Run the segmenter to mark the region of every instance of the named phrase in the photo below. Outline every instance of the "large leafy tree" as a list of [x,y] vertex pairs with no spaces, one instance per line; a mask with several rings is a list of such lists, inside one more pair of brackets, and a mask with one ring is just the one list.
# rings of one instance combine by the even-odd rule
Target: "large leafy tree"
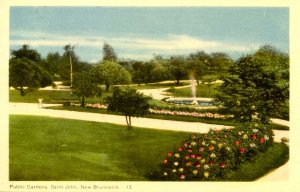
[[289,59],[288,55],[279,51],[273,47],[269,46],[262,46],[255,54],[241,57],[236,62],[229,70],[229,74],[223,77],[224,82],[221,86],[217,98],[225,108],[227,112],[234,115],[238,119],[242,121],[253,121],[268,122],[271,116],[277,116],[281,109],[288,107],[287,105],[289,98]]
[[186,65],[186,61],[184,57],[182,56],[172,56],[166,64],[168,70],[172,78],[174,79],[176,84],[179,85],[181,80],[182,80],[187,77],[188,74]]
[[51,85],[52,85],[52,80],[51,75],[40,66],[36,64],[32,61],[26,58],[22,58],[20,59],[11,59],[9,65],[9,85],[19,91],[21,96],[25,96],[27,93],[35,90],[41,87],[45,87]]
[[118,59],[116,54],[112,46],[106,43],[104,43],[103,48],[103,61],[117,61]]
[[112,96],[108,96],[106,99],[108,106],[107,110],[110,111],[115,112],[119,112],[125,115],[126,122],[128,127],[128,131],[131,127],[131,117],[141,117],[145,116],[148,112],[150,106],[148,102],[150,99],[150,97],[145,96],[141,93],[137,92],[135,89],[129,88],[124,89],[126,90],[122,90],[118,87],[115,87]]
[[195,53],[191,53],[187,59],[187,63],[188,69],[186,70],[190,73],[188,74],[193,77],[196,81],[199,86],[199,81],[203,76],[209,72],[209,68],[211,61],[211,56],[203,51],[199,51]]
[[74,94],[80,97],[81,97],[81,106],[84,107],[85,105],[85,97],[101,96],[101,94],[102,92],[100,87],[98,87],[97,82],[96,84],[90,72],[86,71],[88,72],[77,73],[74,77],[74,85],[72,88]]
[[98,83],[104,83],[106,87],[106,90],[107,92],[112,85],[121,84],[127,84],[131,83],[131,76],[129,72],[123,67],[117,63],[115,62],[108,61],[104,61],[103,63],[97,65],[95,69],[94,70],[94,74]]
[[16,50],[12,50],[11,53],[12,58],[10,59],[18,59],[27,58],[27,59],[36,63],[42,62],[41,61],[41,55],[36,51],[38,50],[31,49],[29,46],[29,45],[24,44],[21,48]]

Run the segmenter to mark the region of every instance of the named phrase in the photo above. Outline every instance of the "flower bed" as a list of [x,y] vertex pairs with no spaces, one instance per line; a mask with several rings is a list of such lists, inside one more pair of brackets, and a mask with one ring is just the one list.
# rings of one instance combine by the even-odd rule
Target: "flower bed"
[[172,151],[168,152],[166,157],[162,162],[160,171],[156,173],[155,178],[159,180],[177,180],[181,181],[204,180],[208,180],[215,181],[224,179],[226,177],[226,173],[237,168],[243,162],[248,161],[260,151],[265,151],[273,142],[273,132],[264,125],[253,123],[251,124],[246,124],[238,126],[233,129],[211,130],[206,134],[197,135],[193,134],[190,138],[184,140],[178,148]]
[[165,110],[149,109],[150,113],[159,114],[169,115],[180,116],[188,116],[195,117],[210,118],[221,119],[225,119],[232,118],[232,116],[224,115],[222,115],[217,113],[203,112],[205,113],[196,112],[178,111]]

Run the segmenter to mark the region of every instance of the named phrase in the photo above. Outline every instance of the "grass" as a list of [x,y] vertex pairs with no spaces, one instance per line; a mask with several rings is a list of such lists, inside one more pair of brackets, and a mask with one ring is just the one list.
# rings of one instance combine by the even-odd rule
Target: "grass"
[[[203,97],[210,98],[214,98],[217,93],[217,92],[216,88],[220,86],[220,84],[212,84],[209,91],[209,86],[205,84],[201,84],[196,87],[196,97]],[[175,89],[172,93],[173,96],[178,97],[192,97],[192,92],[191,87],[189,87],[185,88]]]
[[36,116],[10,115],[10,123],[9,150],[10,152],[9,159],[10,180],[23,181],[51,180],[52,181],[74,181],[78,180],[87,181],[98,181],[135,180],[142,181],[148,179],[144,176],[152,171],[157,169],[159,164],[169,150],[178,145],[180,141],[187,137],[190,133],[134,128],[129,134],[126,130],[126,126],[123,126],[111,124],[72,120]]
[[260,153],[254,158],[249,162],[243,163],[236,171],[232,171],[227,174],[225,178],[225,180],[234,181],[253,181],[263,176],[267,173],[277,168],[286,163],[289,159],[289,148],[286,144],[278,143],[274,143],[273,147],[268,148],[266,152],[262,153]]
[[[188,137],[190,133],[135,128],[130,132],[126,131],[126,127],[112,124],[54,118],[37,116],[11,115],[10,120],[9,145],[9,169],[10,173],[9,177],[11,181],[79,181],[143,181],[148,180],[147,175],[156,170],[168,151],[178,145],[180,141]],[[229,172],[226,176],[225,181],[253,181],[287,162],[289,158],[289,149],[285,144],[275,143],[266,152],[260,153],[249,162],[242,164],[237,170]]]

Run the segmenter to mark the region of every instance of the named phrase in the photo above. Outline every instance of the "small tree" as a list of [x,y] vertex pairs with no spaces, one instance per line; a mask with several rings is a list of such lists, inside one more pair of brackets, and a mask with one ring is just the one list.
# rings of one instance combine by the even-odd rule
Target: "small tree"
[[131,128],[131,117],[141,117],[145,116],[148,112],[150,106],[148,102],[150,99],[150,97],[145,96],[141,93],[137,92],[135,89],[129,88],[127,88],[124,90],[119,89],[121,88],[115,87],[112,96],[108,96],[106,99],[108,106],[107,110],[110,111],[115,112],[119,112],[125,115],[127,125],[129,131]]
[[93,80],[92,75],[88,72],[83,72],[78,74],[77,74],[74,79],[74,86],[72,87],[74,94],[80,97],[81,97],[81,106],[84,107],[85,105],[85,97],[92,97],[96,95],[97,96],[101,96],[102,94],[101,88],[97,86],[97,85]]

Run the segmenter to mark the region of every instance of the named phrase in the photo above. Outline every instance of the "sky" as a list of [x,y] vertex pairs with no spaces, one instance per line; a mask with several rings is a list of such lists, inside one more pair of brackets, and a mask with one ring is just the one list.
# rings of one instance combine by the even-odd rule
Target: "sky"
[[49,52],[58,52],[63,53],[63,46],[67,44],[75,45],[75,52],[82,61],[96,63],[102,59],[102,50],[104,42],[111,45],[119,58],[124,59],[147,60],[156,55],[168,56],[175,55],[183,55],[202,50],[208,53],[219,52],[224,52],[235,58],[251,53],[261,46],[266,44],[271,45],[284,52],[289,52],[289,9],[284,7],[275,8],[269,7],[244,8],[240,7],[37,7],[10,7],[10,50],[19,49],[23,44],[27,44],[32,48],[37,50],[45,58]]

